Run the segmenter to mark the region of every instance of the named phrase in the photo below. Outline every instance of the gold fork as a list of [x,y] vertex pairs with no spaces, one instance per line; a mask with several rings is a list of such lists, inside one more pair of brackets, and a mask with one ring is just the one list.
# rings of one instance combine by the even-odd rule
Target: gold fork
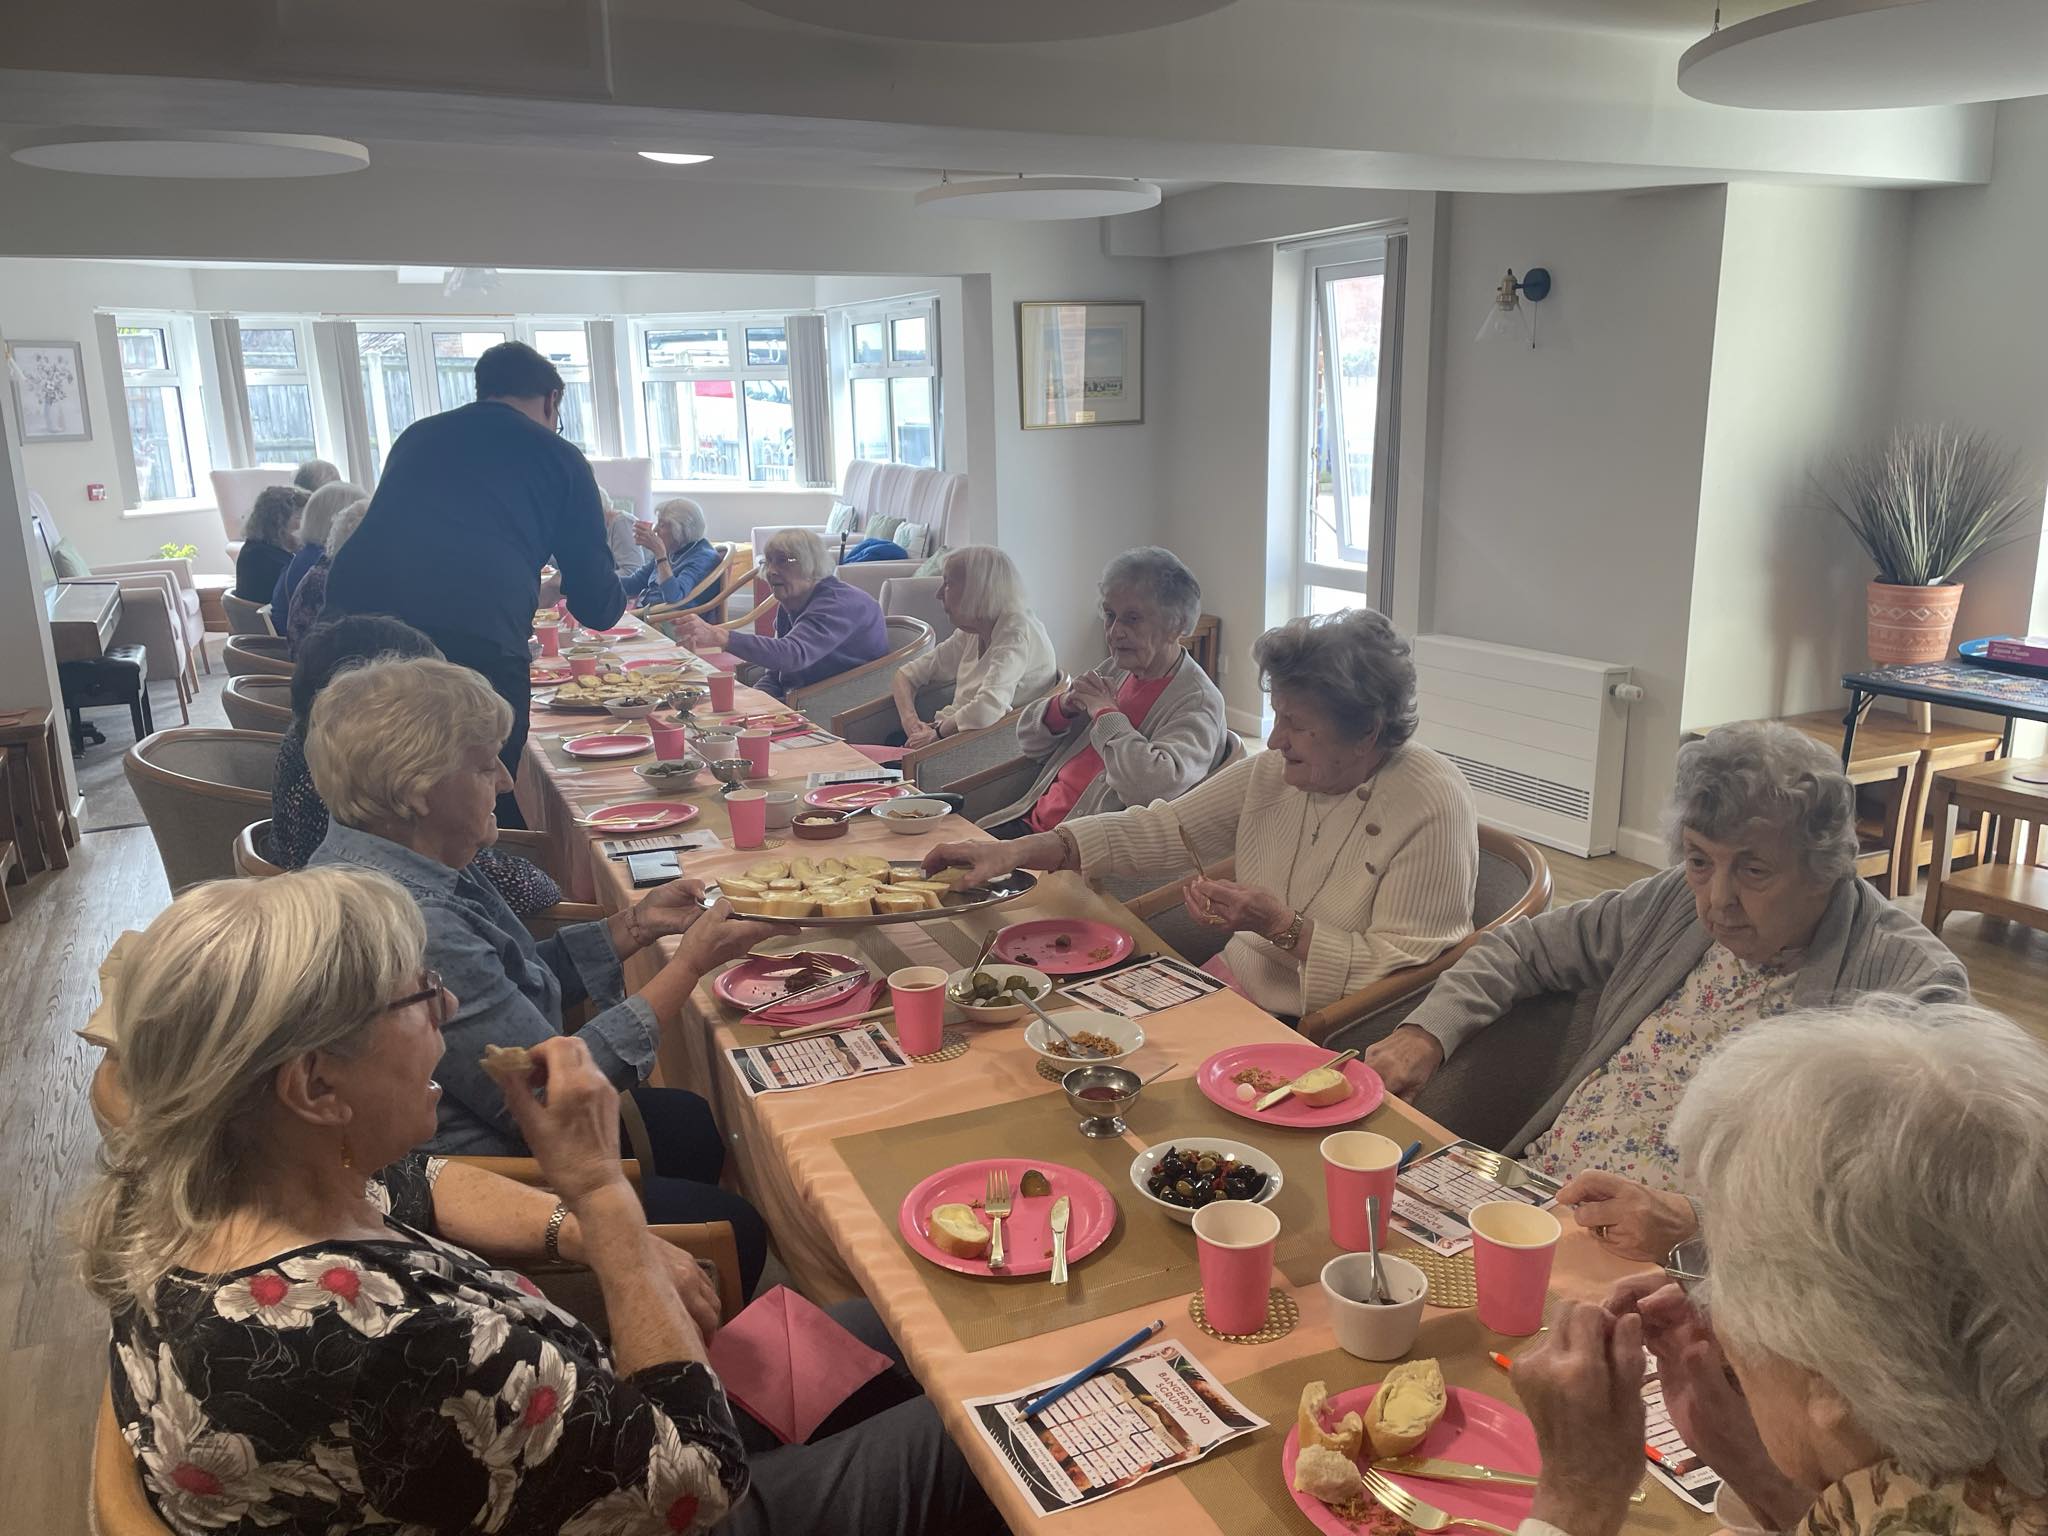
[[1421,1500],[1375,1470],[1368,1469],[1361,1474],[1367,1490],[1385,1508],[1420,1531],[1439,1532],[1454,1526],[1469,1526],[1502,1536],[1515,1536],[1514,1532],[1505,1527],[1472,1517],[1455,1517],[1438,1507]]
[[1519,1162],[1490,1149],[1473,1145],[1462,1145],[1455,1148],[1450,1155],[1456,1161],[1464,1163],[1482,1176],[1506,1189],[1517,1189],[1531,1186],[1548,1191],[1556,1189],[1554,1182],[1534,1173]]
[[988,1174],[983,1209],[991,1224],[991,1240],[988,1262],[989,1268],[993,1271],[1005,1269],[1007,1265],[1002,1222],[1011,1212],[1012,1202],[1009,1176],[1006,1170],[992,1168]]

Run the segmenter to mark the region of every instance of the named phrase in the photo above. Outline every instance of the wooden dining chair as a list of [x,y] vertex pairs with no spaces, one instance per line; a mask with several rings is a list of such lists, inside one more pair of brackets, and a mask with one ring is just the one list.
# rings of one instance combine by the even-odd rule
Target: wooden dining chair
[[839,720],[862,707],[887,702],[896,673],[911,660],[929,650],[934,643],[931,625],[907,615],[884,618],[890,649],[879,658],[813,684],[790,690],[786,702],[813,722],[841,736]]
[[242,828],[234,843],[235,874],[244,878],[266,878],[286,872],[271,858],[270,847],[271,820],[266,818]]
[[224,664],[230,676],[253,673],[290,677],[295,668],[289,654],[289,642],[282,637],[258,635],[236,635],[230,637],[223,649]]
[[270,619],[268,605],[242,598],[233,592],[229,591],[222,594],[222,605],[228,620],[230,636],[274,636],[277,632]]
[[149,825],[173,894],[201,881],[235,876],[234,846],[244,828],[269,814],[279,736],[263,732],[182,726],[152,734],[130,747],[123,759],[124,774]]

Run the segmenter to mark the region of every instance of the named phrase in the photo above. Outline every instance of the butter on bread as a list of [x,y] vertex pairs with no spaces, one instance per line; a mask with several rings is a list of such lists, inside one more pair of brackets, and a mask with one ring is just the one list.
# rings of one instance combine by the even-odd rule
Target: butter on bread
[[982,1257],[988,1249],[991,1239],[990,1230],[971,1206],[960,1203],[947,1203],[933,1208],[927,1219],[927,1233],[933,1243],[943,1251],[955,1257],[972,1259]]
[[1326,1427],[1328,1394],[1324,1381],[1313,1381],[1304,1386],[1298,1410],[1298,1432],[1300,1445],[1305,1449],[1311,1446],[1328,1447],[1348,1459],[1356,1459],[1363,1444],[1365,1429],[1360,1414],[1355,1411],[1347,1413],[1335,1423]]
[[1359,1468],[1351,1458],[1325,1446],[1303,1444],[1298,1455],[1294,1475],[1294,1489],[1334,1508],[1357,1504],[1367,1496]]
[[1311,1106],[1325,1106],[1339,1102],[1353,1093],[1353,1084],[1341,1069],[1317,1066],[1295,1078],[1291,1085],[1294,1097]]
[[1388,1372],[1364,1413],[1364,1423],[1375,1460],[1405,1455],[1421,1444],[1446,1410],[1446,1390],[1438,1362],[1432,1358],[1399,1363]]

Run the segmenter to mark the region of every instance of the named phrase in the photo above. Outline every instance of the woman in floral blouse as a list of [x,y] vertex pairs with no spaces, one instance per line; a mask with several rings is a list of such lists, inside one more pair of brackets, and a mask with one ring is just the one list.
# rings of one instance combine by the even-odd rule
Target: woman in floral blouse
[[1675,1285],[1657,1273],[1622,1283],[1605,1309],[1567,1304],[1544,1341],[1519,1359],[1514,1376],[1542,1449],[1543,1481],[1521,1536],[1616,1536],[1641,1475],[1643,1343],[1657,1356],[1663,1397],[1681,1433],[1723,1479],[1716,1515],[1735,1536],[2039,1536],[2048,1531],[2048,1136],[2048,1050],[2008,1020],[1967,1006],[1871,997],[1839,1013],[1805,1012],[1730,1044],[1693,1082],[1671,1131],[1706,1209],[1701,1253]]

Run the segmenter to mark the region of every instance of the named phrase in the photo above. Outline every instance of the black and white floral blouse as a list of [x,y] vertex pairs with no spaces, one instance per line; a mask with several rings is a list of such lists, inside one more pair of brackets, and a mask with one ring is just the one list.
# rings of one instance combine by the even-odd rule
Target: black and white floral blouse
[[544,1299],[531,1281],[432,1237],[429,1160],[419,1154],[387,1170],[369,1188],[393,1229],[389,1240],[319,1243],[219,1277],[173,1271],[151,1300],[113,1317],[112,1388],[117,1416],[159,1515],[180,1533],[332,1533],[368,1528],[400,1536],[461,1532],[559,1532],[561,1536],[662,1536],[711,1528],[747,1490],[746,1456],[718,1378],[703,1364],[666,1364],[620,1379],[605,1347],[582,1325]]

